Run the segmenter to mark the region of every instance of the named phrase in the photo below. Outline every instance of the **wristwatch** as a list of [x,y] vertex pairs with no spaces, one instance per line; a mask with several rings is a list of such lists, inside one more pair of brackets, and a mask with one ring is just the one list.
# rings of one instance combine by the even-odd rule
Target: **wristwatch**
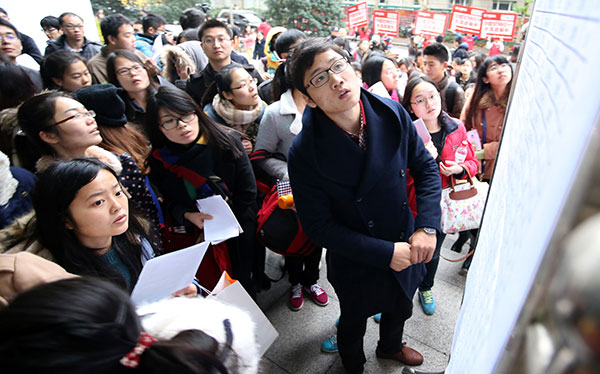
[[435,235],[437,234],[437,230],[433,228],[427,227],[422,227],[419,229],[421,229],[427,234],[431,235]]

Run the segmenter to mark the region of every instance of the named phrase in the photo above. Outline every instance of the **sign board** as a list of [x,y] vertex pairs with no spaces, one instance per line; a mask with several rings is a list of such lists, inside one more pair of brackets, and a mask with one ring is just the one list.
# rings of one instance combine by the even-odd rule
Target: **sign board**
[[582,73],[595,71],[600,60],[600,49],[589,47],[596,44],[600,30],[600,16],[597,3],[587,0],[556,1],[552,0],[536,0],[521,57],[518,74],[508,108],[506,121],[475,254],[466,281],[463,302],[456,325],[447,374],[477,373],[482,374],[505,372],[498,369],[498,364],[507,347],[511,347],[511,334],[525,305],[529,302],[530,290],[536,288],[536,277],[548,249],[564,229],[559,223],[571,206],[568,202],[576,191],[573,187],[585,171],[582,161],[591,152],[590,141],[598,132],[597,123],[600,115],[600,75]]
[[373,15],[373,33],[376,35],[382,35],[387,36],[394,37],[398,36],[399,16],[397,12],[393,11],[378,10],[374,10]]
[[491,40],[492,39],[500,39],[504,41],[513,41],[516,26],[517,14],[512,12],[485,12],[481,22],[480,38]]
[[413,34],[418,35],[435,36],[440,35],[444,35],[445,33],[448,15],[449,14],[444,13],[440,13],[424,11],[418,11],[416,19]]
[[456,32],[469,33],[467,34],[479,35],[481,27],[482,17],[486,10],[483,9],[458,5],[454,5],[451,15],[450,25],[449,29]]
[[355,30],[359,28],[359,27],[368,26],[369,15],[368,11],[367,2],[363,2],[352,6],[348,7],[348,20],[349,28]]

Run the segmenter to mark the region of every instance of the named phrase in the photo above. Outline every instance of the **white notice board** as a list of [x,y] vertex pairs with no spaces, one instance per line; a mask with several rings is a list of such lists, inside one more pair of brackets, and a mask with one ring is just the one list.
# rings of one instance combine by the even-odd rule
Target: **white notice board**
[[573,183],[577,179],[578,168],[600,112],[600,49],[597,44],[600,33],[600,13],[597,2],[582,0],[536,0],[514,92],[509,108],[501,146],[481,230],[477,249],[466,284],[463,304],[456,326],[450,362],[445,373],[493,373],[528,295],[542,259],[550,241]]

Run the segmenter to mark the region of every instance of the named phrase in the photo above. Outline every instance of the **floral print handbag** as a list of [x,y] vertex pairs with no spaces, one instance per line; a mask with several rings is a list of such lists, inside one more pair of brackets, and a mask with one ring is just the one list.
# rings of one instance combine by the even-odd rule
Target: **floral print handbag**
[[467,182],[460,184],[455,184],[454,178],[450,177],[450,187],[443,189],[441,201],[442,217],[441,225],[442,231],[447,234],[451,234],[463,231],[479,228],[489,188],[489,184],[485,182],[481,182],[476,178],[471,176],[466,167]]

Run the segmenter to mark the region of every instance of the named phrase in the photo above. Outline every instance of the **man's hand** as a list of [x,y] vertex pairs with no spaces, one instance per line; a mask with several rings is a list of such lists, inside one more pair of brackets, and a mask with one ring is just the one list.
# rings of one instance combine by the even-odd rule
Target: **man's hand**
[[404,242],[395,242],[394,245],[394,251],[390,266],[391,270],[400,271],[405,269],[413,264],[411,261],[411,247],[408,243]]
[[185,288],[178,291],[177,291],[171,295],[174,297],[181,296],[185,297],[192,298],[196,297],[198,295],[198,291],[197,288],[194,284],[190,284]]
[[185,218],[191,222],[200,229],[203,229],[204,224],[204,220],[209,220],[213,218],[211,215],[198,212],[188,212],[184,213],[184,218]]
[[409,238],[408,242],[410,243],[411,257],[411,263],[416,264],[422,261],[428,263],[431,259],[435,250],[436,244],[436,235],[430,234],[425,233],[423,230],[419,229]]

